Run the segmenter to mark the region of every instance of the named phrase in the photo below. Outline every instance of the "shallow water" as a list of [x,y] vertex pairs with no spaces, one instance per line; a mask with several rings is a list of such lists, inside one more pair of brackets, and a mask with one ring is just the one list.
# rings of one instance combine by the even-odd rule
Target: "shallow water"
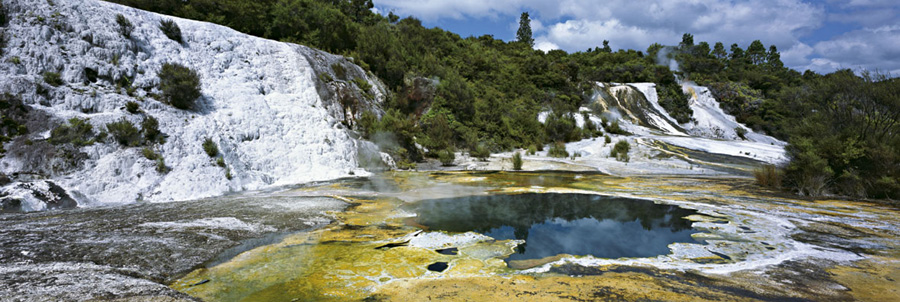
[[691,228],[691,221],[682,218],[698,212],[671,205],[661,205],[645,200],[582,194],[529,193],[525,194],[472,196],[421,201],[409,207],[418,214],[416,222],[431,229],[452,232],[462,232],[475,231],[499,240],[516,239],[525,240],[506,261],[544,258],[561,254],[580,255],[591,255],[599,258],[648,257],[670,253],[667,245],[677,242],[696,242],[690,235],[699,232]]

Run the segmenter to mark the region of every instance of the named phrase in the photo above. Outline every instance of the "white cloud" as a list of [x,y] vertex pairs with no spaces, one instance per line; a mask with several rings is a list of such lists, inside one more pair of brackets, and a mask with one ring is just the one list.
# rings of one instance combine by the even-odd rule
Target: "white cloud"
[[816,54],[822,58],[818,61],[813,61],[813,65],[821,69],[813,69],[822,72],[834,71],[822,69],[826,66],[833,67],[836,65],[829,63],[838,63],[837,67],[844,68],[875,70],[892,73],[900,76],[900,25],[894,25],[875,28],[858,30],[849,32],[830,40],[817,43],[813,46]]
[[787,66],[802,66],[810,63],[809,56],[815,51],[812,47],[804,43],[799,42],[790,48],[786,50],[780,50],[782,62]]
[[540,40],[535,41],[534,49],[540,50],[545,52],[545,53],[550,51],[553,50],[559,49],[561,48],[557,45],[553,43],[546,40],[538,39]]
[[[531,13],[537,49],[547,50],[559,48],[569,51],[581,51],[601,45],[603,40],[609,40],[611,48],[644,50],[654,42],[670,45],[678,44],[683,33],[693,33],[695,42],[706,41],[711,44],[721,41],[727,46],[735,42],[745,48],[754,40],[760,40],[766,45],[776,45],[782,52],[782,59],[786,65],[802,71],[807,68],[822,72],[832,71],[836,68],[856,68],[879,69],[894,72],[900,71],[900,33],[896,28],[879,26],[885,24],[896,24],[899,7],[895,0],[830,0],[812,3],[805,0],[682,0],[661,1],[637,0],[564,0],[554,1],[532,0],[458,0],[454,1],[432,0],[380,0],[377,4],[426,20],[473,18],[507,18],[514,21],[509,30],[515,33],[519,15],[523,10]],[[859,30],[821,42],[805,44],[800,39],[820,28],[825,21],[858,24],[875,28]],[[838,7],[842,8],[826,12],[826,7]]]

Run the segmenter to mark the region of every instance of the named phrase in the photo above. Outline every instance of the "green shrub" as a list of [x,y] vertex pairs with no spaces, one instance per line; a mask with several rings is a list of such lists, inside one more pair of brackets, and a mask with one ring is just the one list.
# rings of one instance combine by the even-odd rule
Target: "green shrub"
[[165,164],[164,159],[162,156],[158,156],[160,157],[156,159],[156,171],[159,173],[166,173],[170,170],[169,169]]
[[765,166],[757,167],[753,172],[754,176],[758,185],[765,187],[775,188],[776,189],[781,187],[782,181],[782,176],[781,172],[773,165],[763,165]]
[[127,147],[132,147],[140,145],[141,141],[141,135],[139,130],[133,124],[123,117],[119,121],[106,124],[107,130],[120,145]]
[[211,138],[206,138],[202,144],[202,146],[206,154],[210,157],[215,157],[217,156],[219,151],[218,150],[217,146],[213,141]]
[[21,63],[21,61],[20,57],[16,56],[15,56],[8,58],[8,62],[12,63],[17,65]]
[[167,19],[165,20],[161,20],[159,27],[168,38],[179,43],[183,43],[182,33],[178,25],[173,21],[175,20]]
[[523,160],[520,152],[515,152],[512,157],[513,170],[522,170]]
[[569,152],[567,151],[564,143],[560,142],[555,142],[557,143],[552,144],[548,150],[548,156],[552,157],[561,158],[565,158],[569,156]]
[[625,140],[619,140],[614,146],[610,154],[611,157],[615,157],[619,161],[628,162],[630,158],[629,157],[628,153],[630,150],[630,144]]
[[226,167],[225,168],[225,176],[227,180],[232,180],[233,176],[232,176],[230,168]]
[[530,145],[526,152],[526,154],[532,156],[536,154],[537,150],[537,149],[533,144],[531,147]]
[[607,144],[611,143],[611,137],[608,135],[604,135],[604,144]]
[[125,106],[127,112],[134,114],[136,114],[140,112],[140,107],[138,103],[133,101],[128,101]]
[[620,127],[619,122],[618,120],[614,121],[605,128],[606,133],[621,135],[627,135],[631,134],[629,133]]
[[6,27],[8,20],[8,14],[2,3],[0,3],[0,26]]
[[88,119],[70,118],[67,125],[61,125],[51,130],[51,134],[48,140],[51,144],[57,145],[70,143],[77,147],[92,145],[95,141],[92,125],[88,121]]
[[8,42],[7,40],[5,31],[0,30],[0,55],[3,55]]
[[159,124],[157,119],[152,116],[148,115],[141,123],[141,132],[143,133],[145,140],[149,143],[155,142],[164,143],[163,138],[159,129],[158,128]]
[[119,30],[118,30],[121,35],[126,38],[131,38],[131,34],[134,28],[134,26],[125,16],[121,14],[117,14],[116,17],[116,22],[119,26]]
[[439,159],[443,166],[452,166],[455,160],[455,153],[449,150],[444,150],[438,151],[438,155]]
[[331,65],[331,67],[336,76],[340,79],[344,79],[346,76],[346,71],[343,65],[342,65],[338,62],[336,62]]
[[226,167],[226,164],[223,158],[219,157],[218,159],[217,157],[216,164],[220,167]]
[[490,157],[491,153],[490,151],[484,143],[480,143],[475,146],[474,150],[470,150],[469,155],[470,153],[470,156],[478,159],[482,161],[485,161]]
[[686,123],[690,121],[694,111],[689,107],[689,96],[683,92],[681,86],[674,82],[670,83],[657,85],[658,99],[658,103],[668,112],[670,116],[676,119],[678,123]]
[[738,136],[740,138],[743,140],[747,140],[746,135],[748,133],[746,129],[742,127],[735,127],[735,132]]
[[49,72],[49,71],[43,73],[43,78],[44,82],[50,85],[55,86],[59,86],[63,84],[64,84],[60,74],[56,72]]
[[198,74],[193,70],[177,63],[165,63],[162,67],[159,73],[160,87],[164,101],[176,108],[183,109],[189,109],[194,106],[195,100],[201,96],[200,78]]
[[362,113],[360,118],[357,124],[361,129],[363,133],[364,138],[369,139],[374,134],[378,131],[379,123],[377,116],[373,113],[369,111],[366,111]]
[[364,79],[359,77],[355,77],[352,81],[358,88],[364,92],[368,92],[371,90],[372,86]]
[[142,149],[142,155],[149,160],[155,161],[156,160],[160,158],[160,155],[153,151],[152,149],[146,147]]

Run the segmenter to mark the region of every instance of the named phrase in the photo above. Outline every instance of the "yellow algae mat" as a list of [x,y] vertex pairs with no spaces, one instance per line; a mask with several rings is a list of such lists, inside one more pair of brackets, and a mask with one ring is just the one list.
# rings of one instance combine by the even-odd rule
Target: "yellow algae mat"
[[[469,173],[463,172],[437,173],[393,172],[365,180],[347,181],[298,190],[297,194],[331,196],[351,204],[345,211],[334,213],[334,222],[323,229],[291,235],[280,242],[247,251],[224,263],[194,271],[170,285],[175,289],[206,301],[595,301],[616,300],[657,301],[743,301],[801,299],[828,300],[900,301],[900,239],[900,211],[893,207],[868,202],[833,200],[799,200],[760,190],[746,179],[654,177],[642,178],[622,178],[592,174],[564,173]],[[670,253],[653,257],[605,259],[586,255],[559,255],[547,258],[505,262],[523,240],[499,240],[474,232],[442,232],[418,225],[408,205],[422,200],[449,197],[524,193],[572,193],[634,198],[696,210],[698,214],[686,217],[697,231],[693,236],[697,242],[669,244]]]

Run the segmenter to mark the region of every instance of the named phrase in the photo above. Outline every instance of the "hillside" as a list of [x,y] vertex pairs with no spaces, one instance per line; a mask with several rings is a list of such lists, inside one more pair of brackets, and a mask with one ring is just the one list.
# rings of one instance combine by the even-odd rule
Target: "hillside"
[[[371,144],[357,140],[350,129],[364,111],[381,117],[385,91],[379,81],[346,58],[307,47],[253,37],[222,26],[165,16],[105,2],[92,0],[24,1],[3,1],[8,23],[4,27],[6,42],[0,61],[0,91],[22,111],[18,119],[27,130],[4,145],[6,153],[0,160],[0,171],[12,181],[0,190],[4,210],[33,210],[70,205],[73,199],[80,206],[147,201],[153,202],[194,199],[241,191],[363,174],[359,159],[361,149],[365,158],[381,158]],[[158,74],[163,64],[179,63],[197,72],[200,79],[202,96],[186,111],[161,102]],[[159,140],[142,139],[125,145],[116,142],[110,123],[124,120],[138,128],[151,117],[158,121]],[[87,141],[54,139],[60,126],[84,130],[70,121],[76,117],[91,126],[83,133]],[[172,20],[180,30],[183,43],[170,39],[160,27],[162,20]],[[203,142],[209,138],[219,151],[211,156],[204,151]],[[126,38],[119,14],[133,26]]]

